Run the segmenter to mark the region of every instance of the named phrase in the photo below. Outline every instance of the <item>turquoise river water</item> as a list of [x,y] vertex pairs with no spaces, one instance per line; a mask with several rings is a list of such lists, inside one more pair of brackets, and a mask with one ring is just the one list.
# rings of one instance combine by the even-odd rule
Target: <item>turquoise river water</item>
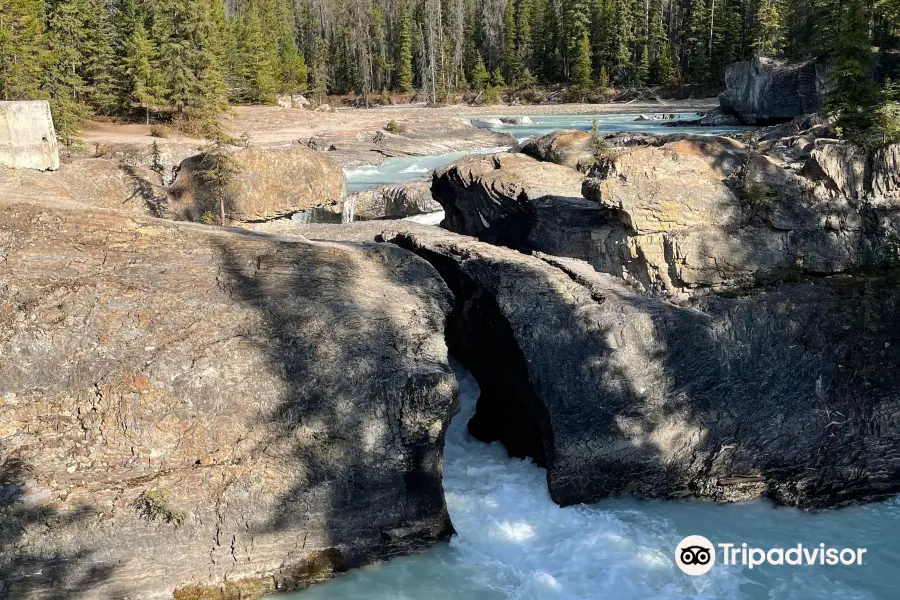
[[[466,426],[478,395],[478,385],[467,371],[455,363],[464,405],[450,426],[445,449],[444,488],[451,520],[457,532],[450,542],[420,554],[344,574],[331,581],[281,598],[292,600],[596,600],[887,600],[900,597],[900,501],[888,502],[814,513],[776,507],[765,501],[723,505],[694,501],[650,501],[628,498],[603,501],[594,505],[560,508],[549,499],[544,471],[527,460],[511,459],[500,444],[485,445],[468,436]],[[691,577],[678,570],[673,553],[677,543],[688,535],[703,535],[715,544],[730,543],[768,549],[798,545],[867,549],[862,565],[770,566],[715,566],[705,575]]]
[[[561,508],[549,499],[544,471],[529,461],[509,458],[501,444],[483,444],[469,437],[465,429],[478,395],[477,383],[464,368],[455,364],[463,398],[463,409],[451,425],[446,442],[443,486],[456,535],[447,543],[420,554],[344,574],[330,582],[279,598],[294,600],[870,600],[900,599],[900,500],[815,513],[777,507],[766,501],[721,505],[695,501],[650,501],[631,498],[610,499],[593,505]],[[689,535],[703,535],[711,541],[766,549],[804,547],[867,548],[861,565],[763,565],[755,567],[716,564],[708,574],[691,577],[676,566],[674,549],[680,540]],[[535,124],[497,128],[512,133],[518,140],[564,128],[588,129],[597,117],[602,132],[621,131],[722,133],[740,128],[664,128],[657,122],[635,122],[636,115],[533,116]],[[470,153],[463,152],[438,156],[389,159],[380,166],[348,171],[351,189],[412,180]],[[441,213],[412,218],[422,222],[439,223]],[[679,118],[696,118],[690,113]]]

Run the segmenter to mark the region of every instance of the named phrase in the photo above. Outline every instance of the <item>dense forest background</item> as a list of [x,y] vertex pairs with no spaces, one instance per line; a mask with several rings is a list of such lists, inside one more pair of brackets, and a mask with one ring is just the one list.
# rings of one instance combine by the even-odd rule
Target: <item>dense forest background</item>
[[419,93],[436,102],[461,89],[494,92],[500,87],[563,84],[585,97],[597,89],[719,83],[728,64],[759,54],[793,57],[817,56],[832,59],[842,93],[835,101],[838,108],[876,103],[878,90],[869,84],[876,60],[871,47],[896,48],[900,25],[900,0],[0,0],[0,99],[45,98],[51,100],[58,129],[66,136],[86,114],[150,114],[150,106],[180,114],[213,114],[231,103],[272,103],[282,94],[307,93],[313,96],[354,93],[365,100],[383,92]]

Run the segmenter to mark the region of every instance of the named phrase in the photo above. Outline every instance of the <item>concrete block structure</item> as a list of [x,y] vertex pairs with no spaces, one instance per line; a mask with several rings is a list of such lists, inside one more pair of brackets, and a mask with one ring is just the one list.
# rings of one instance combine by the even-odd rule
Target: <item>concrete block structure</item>
[[59,150],[49,104],[47,101],[10,101],[0,103],[0,165],[16,169],[56,170],[60,167]]

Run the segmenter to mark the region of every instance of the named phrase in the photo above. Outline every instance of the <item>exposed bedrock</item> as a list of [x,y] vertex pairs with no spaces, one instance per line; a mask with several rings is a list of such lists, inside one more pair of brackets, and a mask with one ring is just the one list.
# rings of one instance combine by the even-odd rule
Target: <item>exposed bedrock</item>
[[739,62],[731,65],[726,69],[725,78],[726,89],[719,97],[721,109],[727,113],[736,114],[745,124],[764,124],[774,121],[785,121],[797,116],[816,112],[821,108],[826,90],[825,76],[826,68],[824,62],[810,61],[788,61],[764,57],[756,57],[750,61]]
[[168,189],[169,199],[163,215],[178,220],[201,221],[207,213],[214,216],[219,213],[219,197],[224,195],[226,213],[230,219],[240,222],[262,221],[287,216],[302,211],[315,210],[334,213],[339,221],[342,212],[346,193],[346,177],[337,162],[328,156],[307,148],[294,147],[288,149],[266,148],[253,148],[236,151],[233,156],[237,169],[235,178],[224,185],[216,182],[215,164],[206,153],[189,158],[182,162],[176,179]]
[[145,218],[63,202],[0,201],[0,597],[28,600],[50,598],[136,598],[253,597],[322,580],[334,572],[425,547],[451,531],[441,484],[444,433],[458,405],[456,381],[447,361],[444,327],[453,297],[432,266],[393,245],[317,243]]
[[416,181],[407,183],[386,185],[350,194],[345,202],[350,206],[345,212],[356,220],[370,220],[403,218],[442,210],[441,206],[431,195],[431,183],[427,181]]
[[551,498],[563,505],[596,501],[611,494],[632,493],[650,497],[698,496],[724,502],[767,495],[782,504],[815,509],[879,498],[900,491],[900,373],[895,367],[900,359],[900,281],[895,277],[837,277],[806,284],[783,284],[740,300],[707,295],[693,309],[639,296],[619,280],[577,260],[524,254],[453,234],[422,231],[385,233],[383,237],[420,255],[435,266],[458,297],[447,334],[451,351],[471,368],[483,391],[469,430],[482,440],[503,442],[514,456],[530,455],[546,466]]
[[570,168],[536,160],[521,153],[499,153],[466,157],[446,167],[434,171],[432,183],[432,194],[445,210],[444,227],[458,233],[475,236],[485,241],[517,248],[535,249],[556,254],[564,254],[575,246],[587,253],[589,249],[591,228],[605,222],[595,205],[581,195],[583,175]]
[[900,191],[896,168],[900,155],[895,144],[870,155],[843,141],[815,137],[818,130],[767,143],[763,151],[752,150],[732,138],[704,136],[611,137],[608,151],[592,168],[582,186],[583,199],[572,188],[580,178],[576,171],[551,164],[540,171],[518,155],[470,158],[435,172],[432,190],[448,215],[444,225],[451,230],[518,249],[586,260],[600,271],[616,275],[649,294],[686,298],[717,290],[754,285],[757,281],[801,274],[822,275],[846,272],[882,260],[896,252],[895,238],[900,231]]
[[580,130],[559,130],[541,136],[530,138],[522,142],[512,149],[512,152],[522,153],[544,162],[550,162],[571,168],[585,173],[594,162],[593,152],[590,146],[591,133]]

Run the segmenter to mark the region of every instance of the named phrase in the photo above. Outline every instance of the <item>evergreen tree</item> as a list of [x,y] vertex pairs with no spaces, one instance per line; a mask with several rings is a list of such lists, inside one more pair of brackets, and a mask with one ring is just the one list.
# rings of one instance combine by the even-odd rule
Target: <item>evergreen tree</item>
[[307,88],[308,71],[305,59],[293,42],[284,43],[279,59],[278,79],[280,92],[291,96],[304,93]]
[[133,102],[145,109],[145,118],[148,126],[150,122],[150,106],[160,103],[161,87],[154,63],[157,56],[156,49],[152,41],[148,36],[143,23],[137,21],[128,39],[125,43],[125,54],[122,59],[123,87],[123,100],[129,104]]
[[478,90],[484,90],[490,80],[490,76],[479,52],[476,58],[476,64],[471,77],[473,89]]
[[826,107],[831,110],[841,112],[840,123],[851,135],[866,130],[871,124],[871,110],[876,102],[876,90],[872,77],[872,55],[864,0],[820,0],[824,15],[829,17],[829,23],[821,23],[817,38],[823,50],[834,62],[830,77],[833,90],[826,96]]
[[193,2],[189,0],[158,0],[160,5],[154,25],[154,34],[158,39],[160,68],[165,87],[164,100],[180,113],[192,112],[198,114],[209,115],[220,109],[225,101],[217,90],[218,85],[214,86],[209,83],[222,79],[222,75],[216,62],[211,43],[211,24],[209,18],[209,5],[205,2]]
[[661,48],[658,60],[658,82],[663,85],[670,86],[677,84],[677,75],[672,60],[670,46],[667,42]]
[[684,56],[685,70],[684,75],[689,78],[691,82],[700,83],[709,80],[709,69],[710,65],[708,51],[709,17],[705,0],[691,0],[687,28],[687,34],[684,45]]
[[757,29],[753,46],[759,55],[776,55],[784,46],[784,31],[785,23],[783,13],[784,8],[779,0],[760,0],[758,5],[756,18],[757,22]]
[[43,95],[41,91],[42,70],[45,63],[45,33],[42,18],[43,0],[0,0],[0,99],[11,100],[30,98],[38,98]]
[[397,60],[397,66],[398,90],[403,93],[410,93],[413,89],[412,58],[412,41],[411,37],[409,16],[404,6],[401,4],[400,15],[400,27]]
[[514,0],[507,0],[504,12],[504,40],[503,63],[506,81],[514,85],[520,77],[522,66],[520,62],[517,47],[517,30],[515,18],[515,4]]
[[583,98],[591,91],[592,85],[591,47],[587,31],[583,31],[573,70],[573,91]]

